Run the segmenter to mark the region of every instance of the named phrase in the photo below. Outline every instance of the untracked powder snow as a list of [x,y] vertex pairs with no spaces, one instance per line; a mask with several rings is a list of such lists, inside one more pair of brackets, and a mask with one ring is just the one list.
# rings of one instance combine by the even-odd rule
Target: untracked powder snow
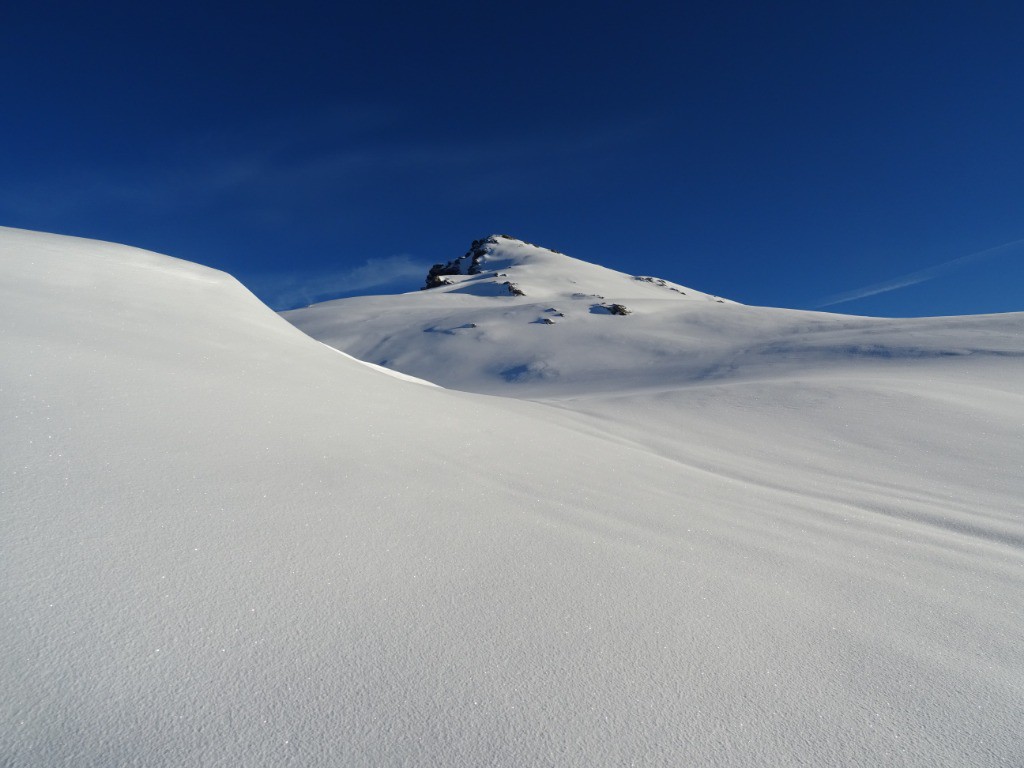
[[445,275],[450,282],[415,294],[338,300],[278,316],[227,274],[132,247],[0,228],[0,764],[14,766],[800,766],[1021,766],[1024,754],[1024,314],[893,320],[747,307],[648,276],[626,276],[508,238],[495,238],[476,272]]

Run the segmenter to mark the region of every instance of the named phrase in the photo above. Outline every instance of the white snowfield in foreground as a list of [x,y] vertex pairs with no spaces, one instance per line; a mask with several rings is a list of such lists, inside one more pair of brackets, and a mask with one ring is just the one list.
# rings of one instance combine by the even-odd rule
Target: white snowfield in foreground
[[[0,764],[15,766],[233,766],[1024,765],[1020,724],[1024,685],[1024,315],[889,321],[743,307],[635,280],[668,297],[585,287],[633,311],[616,316],[569,303],[538,269],[538,307],[523,276],[523,296],[462,294],[449,286],[409,296],[337,302],[305,311],[346,339],[351,321],[385,350],[376,355],[339,343],[344,351],[444,385],[534,398],[492,397],[402,381],[325,347],[288,324],[223,273],[133,248],[0,228],[0,652]],[[531,323],[557,300],[555,324]]]

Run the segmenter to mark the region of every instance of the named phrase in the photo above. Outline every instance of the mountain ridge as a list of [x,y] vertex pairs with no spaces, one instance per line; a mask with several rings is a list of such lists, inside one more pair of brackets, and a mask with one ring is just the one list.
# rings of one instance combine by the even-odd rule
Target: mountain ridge
[[[441,290],[449,292],[482,295],[538,296],[549,295],[560,287],[577,286],[572,292],[580,293],[589,289],[596,297],[603,299],[600,290],[622,297],[659,297],[658,293],[646,289],[650,287],[664,289],[680,297],[703,298],[725,303],[725,299],[696,291],[660,278],[641,275],[630,275],[570,256],[564,253],[506,235],[496,234],[473,241],[465,254],[447,262],[434,264],[429,270],[422,290]],[[633,281],[643,287],[638,291],[628,281]]]
[[769,375],[784,376],[787,370],[838,369],[904,359],[938,359],[948,355],[1018,354],[1022,313],[977,320],[951,318],[885,319],[743,305],[654,277],[628,275],[501,234],[474,241],[465,255],[431,268],[426,281],[435,287],[398,295],[341,299],[283,313],[284,317],[315,338],[364,360],[454,389],[526,397],[566,397],[590,392],[658,388],[667,380],[682,385]]

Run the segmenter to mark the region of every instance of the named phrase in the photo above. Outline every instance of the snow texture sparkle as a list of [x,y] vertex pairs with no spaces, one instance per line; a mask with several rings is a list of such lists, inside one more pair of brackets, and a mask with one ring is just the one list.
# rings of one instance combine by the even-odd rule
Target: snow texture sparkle
[[190,765],[791,765],[1010,766],[1024,763],[1019,727],[1024,684],[1024,314],[893,320],[743,306],[683,287],[624,275],[508,238],[494,238],[477,274],[450,274],[451,284],[409,295],[339,300],[278,316],[226,273],[124,246],[3,228],[0,232],[0,547],[0,690],[0,762],[11,766]]

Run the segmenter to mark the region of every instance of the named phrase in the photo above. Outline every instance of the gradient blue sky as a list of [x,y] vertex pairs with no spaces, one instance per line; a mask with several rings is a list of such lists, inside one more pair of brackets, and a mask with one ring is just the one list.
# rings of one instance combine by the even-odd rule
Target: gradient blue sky
[[8,4],[0,18],[0,224],[124,242],[228,270],[278,309],[337,294],[413,289],[430,263],[459,256],[474,238],[501,231],[630,273],[653,274],[746,303],[882,315],[925,315],[1024,310],[1024,2],[905,2],[821,3],[778,3],[315,3],[175,4],[41,2]]

